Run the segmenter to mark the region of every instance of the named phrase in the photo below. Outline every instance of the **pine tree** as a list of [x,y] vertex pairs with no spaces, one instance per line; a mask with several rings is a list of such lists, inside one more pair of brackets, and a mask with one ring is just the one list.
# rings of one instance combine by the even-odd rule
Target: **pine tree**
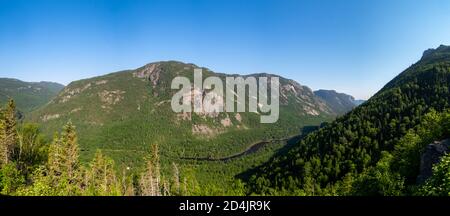
[[156,188],[156,183],[154,177],[154,168],[152,163],[150,159],[146,161],[146,166],[145,170],[141,175],[139,180],[140,194],[140,195],[145,196],[156,196],[158,193],[159,189]]
[[161,191],[160,184],[161,180],[160,171],[159,158],[158,147],[156,144],[152,146],[152,153],[150,158],[146,158],[146,166],[145,170],[141,175],[139,182],[140,190],[140,195],[147,196],[162,196]]
[[71,122],[67,122],[69,123],[64,127],[61,139],[62,146],[64,151],[65,159],[65,168],[69,179],[75,179],[79,173],[77,173],[77,171],[79,167],[79,150],[75,128],[75,127]]
[[56,178],[62,175],[64,171],[63,168],[64,155],[62,146],[61,141],[58,134],[55,134],[52,142],[49,148],[48,159],[47,165],[49,173],[49,174],[52,178]]
[[135,189],[133,182],[134,184],[134,179],[135,175],[131,175],[128,173],[127,172],[130,168],[131,167],[127,167],[123,169],[121,179],[121,190],[123,195],[126,196],[134,196],[136,192]]
[[171,196],[169,183],[166,181],[164,181],[163,184],[163,196]]
[[182,195],[188,195],[188,188],[187,190],[188,184],[187,179],[188,178],[184,177],[183,182],[183,188]]
[[83,180],[82,171],[78,158],[79,157],[77,137],[73,124],[70,121],[63,129],[61,136],[55,135],[53,142],[50,147],[49,151],[47,167],[51,184],[55,187],[58,192],[58,195],[78,195],[81,193]]
[[86,176],[86,183],[89,189],[89,195],[99,196],[98,195],[104,196],[109,195],[121,195],[120,187],[115,174],[114,165],[114,161],[108,157],[104,156],[100,150],[98,150],[95,155],[93,160],[90,164],[90,168]]
[[155,170],[154,172],[155,176],[156,184],[156,188],[160,188],[161,177],[160,168],[160,161],[159,152],[159,148],[157,144],[153,144],[155,145],[152,145],[152,151],[153,155],[151,160]]
[[172,188],[172,193],[178,195],[180,195],[180,175],[179,170],[177,164],[173,163],[172,162],[173,171]]
[[0,110],[0,167],[1,167],[6,163],[7,159],[7,152],[6,143],[5,124],[4,115],[3,110]]
[[1,129],[0,136],[0,164],[7,164],[12,161],[14,154],[14,148],[16,147],[18,139],[16,127],[16,113],[15,115],[16,109],[15,102],[11,99],[9,101],[5,111],[3,112],[2,117],[0,129]]

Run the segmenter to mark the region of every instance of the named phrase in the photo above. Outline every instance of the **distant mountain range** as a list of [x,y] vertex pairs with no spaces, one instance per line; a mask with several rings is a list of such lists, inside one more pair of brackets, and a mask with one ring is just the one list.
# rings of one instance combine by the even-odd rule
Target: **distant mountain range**
[[354,100],[353,103],[358,106],[362,104],[368,100],[356,99],[358,100]]
[[[431,172],[433,167],[447,150],[445,144],[450,136],[450,46],[441,46],[425,51],[421,59],[389,82],[368,101],[356,100],[352,96],[331,90],[321,90],[315,91],[294,81],[273,74],[229,75],[218,73],[197,65],[173,61],[151,63],[139,68],[72,82],[67,86],[49,82],[29,83],[13,79],[0,78],[0,102],[5,103],[10,97],[15,100],[20,110],[26,112],[24,121],[38,123],[45,134],[51,136],[70,120],[77,128],[82,162],[90,160],[98,149],[113,158],[120,168],[126,167],[129,171],[139,170],[151,144],[159,145],[162,172],[170,172],[172,166],[194,176],[203,190],[200,194],[211,195],[247,194],[260,195],[401,195],[428,194],[429,189],[442,192],[443,181],[448,179]],[[171,98],[178,91],[171,89],[171,81],[178,76],[184,76],[192,82],[194,69],[203,69],[203,80],[214,75],[224,81],[227,76],[242,77],[280,77],[280,116],[278,122],[271,124],[260,124],[261,112],[197,113],[174,113],[171,109]],[[425,167],[423,154],[431,142],[439,152],[431,152]],[[430,185],[424,188],[418,180]],[[190,88],[203,94],[207,91]],[[438,179],[430,183],[426,178]],[[446,142],[433,143],[438,139]]]
[[339,93],[334,90],[316,90],[318,91],[314,91],[314,94],[319,97],[327,103],[329,107],[332,107],[333,111],[336,113],[341,115],[346,113],[364,102],[364,100],[357,100],[352,96],[347,94],[341,93]]
[[[136,69],[117,72],[97,77],[75,81],[66,86],[48,82],[30,83],[9,79],[2,79],[0,93],[6,95],[1,102],[5,103],[9,97],[14,98],[20,110],[26,112],[24,121],[38,123],[43,131],[50,137],[70,120],[77,128],[82,161],[89,161],[98,149],[115,160],[121,166],[136,167],[142,166],[142,160],[151,144],[159,143],[162,161],[172,161],[187,169],[192,166],[197,166],[196,175],[217,177],[199,177],[201,184],[228,185],[234,181],[234,176],[265,161],[276,151],[284,146],[283,140],[306,133],[317,128],[324,122],[329,122],[349,111],[355,106],[353,97],[333,91],[324,90],[313,92],[310,88],[295,81],[272,74],[230,75],[214,72],[206,68],[192,64],[174,61],[151,63]],[[203,69],[203,79],[214,75],[225,81],[226,76],[243,77],[280,77],[280,119],[274,124],[260,124],[260,112],[228,113],[174,113],[171,108],[171,98],[178,90],[171,90],[171,82],[175,76],[184,76],[193,81],[193,71],[197,68]],[[197,159],[213,160],[219,158],[225,158],[235,155],[245,155],[246,150],[254,153],[254,149],[262,149],[260,153],[256,154],[246,161],[238,161],[228,166],[227,171],[223,171],[223,167],[216,167],[209,162],[196,163]],[[273,143],[267,147],[261,147],[258,143]]]
[[[24,122],[38,123],[42,132],[50,137],[71,121],[77,128],[81,162],[88,162],[98,150],[113,159],[120,169],[138,173],[151,145],[158,144],[162,172],[180,174],[194,176],[195,184],[203,186],[200,195],[228,195],[232,194],[265,195],[339,195],[448,195],[447,177],[437,170],[448,172],[448,161],[441,166],[440,160],[448,151],[450,131],[450,46],[443,46],[425,51],[421,59],[398,75],[367,101],[357,100],[352,96],[332,90],[313,90],[294,81],[273,74],[231,75],[213,72],[209,69],[192,64],[174,61],[154,62],[133,70],[121,71],[93,78],[75,81],[66,86],[49,82],[27,82],[5,78],[0,78],[0,103],[5,103],[11,98],[15,100],[19,110],[25,113]],[[280,90],[279,120],[272,124],[259,123],[263,112],[176,113],[171,110],[171,99],[178,90],[171,89],[171,82],[175,77],[182,76],[193,82],[194,69],[203,69],[203,79],[214,76],[225,82],[226,77],[278,77]],[[231,94],[235,102],[240,96],[234,90],[226,89],[225,99]],[[197,92],[204,96],[209,91],[192,87],[188,95]]]
[[57,83],[49,82],[26,82],[15,79],[5,78],[0,78],[0,104],[5,104],[9,98],[13,98],[15,100],[18,110],[24,112],[29,112],[34,110],[46,104],[60,92],[65,86]]
[[[164,147],[169,147],[184,153],[176,157],[209,156],[223,156],[228,152],[239,152],[253,142],[263,139],[281,138],[298,134],[303,127],[317,125],[325,121],[329,121],[344,112],[342,107],[336,107],[325,99],[317,96],[309,87],[303,86],[292,80],[280,77],[280,120],[275,124],[259,124],[260,113],[221,113],[216,115],[191,113],[177,114],[171,110],[170,101],[175,91],[170,88],[172,79],[176,76],[185,76],[192,80],[193,76],[193,70],[200,67],[196,65],[173,61],[151,63],[135,70],[122,71],[98,77],[72,82],[66,87],[49,103],[32,113],[29,120],[41,123],[46,131],[52,132],[63,126],[68,120],[72,120],[79,128],[81,144],[87,156],[93,154],[97,148],[103,149],[107,152],[113,152],[120,158],[137,158],[128,156],[147,148],[149,140],[164,140]],[[213,72],[207,68],[203,68],[203,78],[211,76],[217,76],[224,80],[227,75]],[[266,76],[271,77],[277,75],[269,74],[252,74],[256,77]],[[186,147],[186,142],[199,143],[189,148]],[[125,148],[129,149],[117,155],[117,150]],[[228,144],[231,140],[235,140],[233,146]],[[211,142],[205,143],[205,138]],[[346,111],[351,108],[345,106]]]

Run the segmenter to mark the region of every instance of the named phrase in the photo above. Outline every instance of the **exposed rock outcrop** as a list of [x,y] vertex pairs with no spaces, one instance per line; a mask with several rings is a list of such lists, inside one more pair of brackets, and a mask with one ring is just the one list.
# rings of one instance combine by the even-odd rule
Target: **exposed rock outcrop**
[[159,66],[161,65],[157,63],[147,64],[142,70],[140,70],[134,73],[133,74],[134,77],[143,78],[147,79],[152,83],[153,87],[153,89],[157,85],[160,78],[161,69]]
[[342,115],[350,111],[355,107],[357,106],[356,104],[358,103],[353,96],[342,93],[339,93],[334,90],[325,90],[321,89],[321,90],[314,91],[314,94],[318,97],[322,99],[333,111],[334,112],[340,115]]
[[430,144],[427,146],[425,151],[422,155],[421,157],[420,170],[420,174],[417,179],[417,183],[421,184],[425,182],[432,174],[432,166],[440,162],[440,160],[446,153],[450,153],[450,139],[444,139],[446,140],[438,141],[433,142],[435,143]]

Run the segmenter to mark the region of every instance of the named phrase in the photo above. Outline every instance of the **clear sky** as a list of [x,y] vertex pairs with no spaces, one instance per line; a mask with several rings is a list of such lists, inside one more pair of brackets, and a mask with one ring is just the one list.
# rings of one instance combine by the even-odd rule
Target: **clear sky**
[[154,61],[167,60],[178,60],[204,66],[218,72],[247,74],[261,72],[274,73],[297,81],[314,89],[333,89],[353,95],[358,98],[367,99],[400,72],[418,60],[425,49],[450,43],[450,1],[442,0],[415,1],[411,0],[366,0],[356,1],[316,0],[312,1],[254,0],[177,0],[146,1],[130,0],[52,0],[0,0],[0,77],[10,77],[30,81],[54,81],[67,84],[71,81],[125,69],[133,69]]

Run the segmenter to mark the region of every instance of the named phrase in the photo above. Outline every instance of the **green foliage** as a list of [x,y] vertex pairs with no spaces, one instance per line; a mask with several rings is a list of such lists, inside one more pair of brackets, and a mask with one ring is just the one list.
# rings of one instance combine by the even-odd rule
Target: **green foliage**
[[4,166],[0,171],[0,188],[4,194],[12,194],[26,196],[114,196],[125,195],[129,196],[134,195],[185,195],[196,194],[199,190],[195,179],[187,175],[181,174],[174,163],[174,172],[171,183],[160,173],[159,156],[157,144],[152,146],[152,154],[147,158],[148,165],[145,171],[141,175],[137,187],[133,176],[123,172],[121,181],[116,173],[115,165],[114,161],[104,155],[99,149],[87,168],[82,166],[78,159],[79,150],[78,149],[77,136],[73,124],[69,122],[63,129],[62,135],[55,135],[52,143],[49,149],[46,163],[40,166],[33,164],[26,168],[34,170],[30,178],[30,183],[26,184],[25,177],[16,167],[14,163],[10,163]]
[[33,171],[32,178],[32,184],[30,185],[23,185],[22,187],[17,190],[16,195],[23,196],[60,196],[66,194],[62,192],[61,187],[55,187],[53,184],[53,180],[52,182],[53,177],[51,176],[50,175],[46,166],[39,166]]
[[434,196],[450,196],[450,155],[445,155],[447,156],[442,157],[440,163],[436,164],[433,168],[433,172],[432,176],[428,179],[424,185],[420,187],[417,194],[421,195]]
[[88,185],[86,192],[89,195],[94,196],[117,195],[121,195],[122,193],[120,185],[115,173],[114,161],[111,159],[104,156],[101,151],[97,151],[90,165],[86,175],[86,180],[85,184]]
[[349,194],[356,195],[374,195],[393,196],[397,196],[401,195],[404,188],[404,179],[397,173],[391,170],[391,163],[393,159],[393,156],[386,152],[382,152],[382,159],[373,167],[367,169],[357,177],[356,181],[353,183],[351,193]]
[[[35,123],[19,125],[16,130],[18,140],[11,146],[14,153],[11,157],[26,180],[26,184],[19,188],[17,194],[30,195],[115,195],[119,193],[130,195],[140,194],[139,178],[133,177],[145,172],[141,158],[147,155],[149,143],[161,143],[161,152],[158,164],[159,170],[159,193],[175,195],[243,195],[243,183],[236,181],[234,176],[263,162],[283,146],[284,142],[274,142],[258,151],[258,153],[234,159],[230,161],[201,161],[180,159],[186,157],[200,158],[205,157],[217,158],[226,157],[244,151],[251,145],[260,141],[287,137],[297,133],[305,125],[318,125],[322,120],[331,118],[325,115],[315,116],[303,116],[304,110],[291,104],[283,106],[279,123],[271,125],[258,125],[259,115],[251,113],[241,113],[241,120],[237,120],[236,114],[221,115],[216,119],[193,115],[192,121],[182,121],[170,111],[170,104],[163,102],[172,96],[161,90],[168,87],[171,77],[181,71],[189,75],[190,70],[185,70],[183,64],[169,62],[162,64],[165,76],[161,78],[158,88],[154,88],[144,79],[133,77],[133,71],[120,72],[93,79],[74,82],[43,109],[36,110],[27,120],[41,123],[43,134],[50,135],[59,130],[71,119],[78,125],[79,138],[74,132],[74,127],[70,124],[64,127],[62,134],[56,134],[53,140],[47,140]],[[106,108],[98,109],[106,104],[99,99],[99,94],[106,91],[111,92],[122,89],[126,94],[112,110],[107,103]],[[192,124],[203,124],[219,132],[211,137],[192,134]],[[92,181],[92,172],[103,172],[112,177],[111,169],[123,173],[112,178],[117,180],[105,183]],[[219,120],[229,117],[234,125],[224,130]],[[92,168],[93,164],[101,163],[107,164],[106,169]],[[101,150],[103,159],[98,158],[97,150]],[[110,163],[109,156],[115,162],[113,167]],[[300,126],[296,119],[303,122]],[[157,93],[159,97],[151,97]],[[286,84],[287,80],[280,80]]]
[[[44,123],[46,133],[53,133],[70,119],[74,119],[82,135],[79,140],[72,123],[68,123],[61,134],[56,134],[47,151],[45,141],[39,138],[39,131],[30,126],[17,129],[12,104],[0,116],[0,141],[4,158],[2,165],[2,190],[7,194],[30,195],[263,195],[299,195],[303,196],[332,195],[379,195],[392,196],[418,194],[423,195],[448,195],[448,156],[434,168],[433,176],[422,186],[416,186],[416,178],[419,173],[420,157],[425,146],[435,140],[441,140],[450,136],[450,94],[450,52],[428,55],[390,82],[370,100],[347,114],[313,132],[294,145],[284,146],[284,142],[274,142],[264,147],[256,154],[229,160],[213,160],[245,151],[250,144],[263,140],[272,140],[298,133],[299,129],[308,125],[316,125],[330,117],[323,112],[317,117],[302,115],[304,108],[301,103],[283,105],[279,122],[272,125],[262,125],[257,123],[259,116],[253,113],[243,115],[241,121],[231,114],[221,114],[215,119],[192,114],[192,121],[184,121],[172,113],[167,102],[171,94],[168,85],[172,76],[186,72],[183,64],[167,63],[160,68],[167,76],[161,76],[157,87],[146,79],[137,79],[130,70],[93,79],[79,81],[72,84],[48,106],[33,113],[32,120]],[[204,125],[216,132],[212,135],[204,136],[192,134],[192,124]],[[227,128],[220,124],[220,120],[229,117],[233,125]],[[104,95],[117,94],[125,92],[123,97],[115,95],[112,100]],[[288,100],[296,100],[295,95],[287,95]],[[117,175],[117,170],[123,170],[122,175]],[[206,158],[212,160],[201,160],[196,158]]]
[[[129,71],[123,71],[89,79],[72,82],[53,100],[45,106],[31,113],[24,120],[39,123],[44,134],[51,136],[70,120],[76,125],[79,136],[80,162],[87,165],[98,149],[115,161],[117,171],[129,167],[134,174],[144,169],[145,164],[142,159],[150,150],[152,143],[159,143],[161,172],[168,177],[173,171],[172,163],[176,163],[181,174],[195,168],[194,174],[200,185],[213,187],[216,194],[227,195],[235,180],[235,176],[264,162],[282,147],[285,143],[276,143],[253,154],[228,162],[186,160],[185,158],[223,158],[245,151],[253,144],[268,140],[275,140],[298,135],[304,127],[320,125],[324,121],[332,120],[334,116],[327,112],[326,105],[321,101],[307,88],[299,87],[298,95],[293,91],[287,91],[281,102],[279,122],[272,124],[260,124],[260,114],[252,113],[221,113],[216,117],[193,114],[185,119],[173,112],[170,103],[172,94],[177,92],[169,87],[174,76],[185,76],[192,79],[194,65],[177,62],[158,62],[159,78],[157,82],[153,82],[150,77],[139,78],[136,74],[145,70],[148,66]],[[212,134],[193,134],[193,127],[199,125],[209,128]],[[214,73],[204,68],[204,78],[214,74],[224,80],[226,75]],[[293,81],[280,78],[281,85],[296,85]],[[223,126],[221,120],[229,119],[232,124],[227,127]],[[309,114],[304,110],[317,111],[317,116]],[[166,179],[169,183],[174,179]]]
[[[253,175],[247,180],[249,193],[264,194],[271,194],[275,191],[290,191],[290,195],[301,189],[307,195],[327,195],[342,191],[347,194],[349,185],[353,188],[350,192],[355,194],[376,195],[400,195],[408,192],[414,183],[418,173],[420,161],[420,156],[425,145],[449,135],[448,114],[439,114],[450,107],[450,93],[448,87],[450,83],[450,52],[448,47],[435,51],[440,53],[438,58],[433,55],[423,59],[409,68],[389,83],[379,92],[368,101],[342,117],[311,134],[294,146],[285,154],[277,155],[255,171]],[[388,152],[393,158],[384,156],[382,152]],[[349,182],[352,177],[355,183]],[[337,188],[344,185],[344,189]]]
[[3,78],[0,78],[0,105],[4,105],[12,98],[16,101],[18,110],[22,111],[26,114],[41,107],[46,104],[60,92],[64,87],[63,85],[55,83],[45,82],[36,83],[30,82],[24,82],[19,80]]
[[48,145],[45,136],[41,132],[38,125],[34,124],[26,123],[18,129],[18,144],[15,151],[16,153],[14,160],[15,160],[20,168],[25,174],[29,174],[37,166],[44,164],[47,160],[48,149]]
[[3,194],[12,194],[14,191],[25,183],[25,178],[17,168],[15,163],[9,163],[5,165],[0,169],[0,193]]
[[[308,175],[302,184],[301,193],[295,192],[298,191],[294,178],[287,179],[291,186],[285,188],[284,191],[289,191],[288,194],[305,195],[378,195],[389,196],[410,195],[414,194],[419,195],[443,195],[445,192],[445,163],[441,163],[434,168],[439,167],[439,171],[434,171],[434,177],[423,186],[419,186],[420,191],[417,191],[416,179],[419,174],[420,161],[422,153],[426,146],[436,140],[440,140],[449,137],[448,126],[450,119],[450,111],[441,113],[431,110],[428,114],[424,115],[421,123],[415,127],[409,130],[407,134],[400,139],[391,152],[385,151],[381,152],[381,159],[373,166],[366,167],[361,173],[353,172],[347,173],[342,179],[333,184],[329,184],[324,187],[319,186],[316,180],[308,176],[314,174],[313,170],[319,166],[321,161],[316,158],[310,162],[305,162],[301,159],[296,162],[299,164],[303,164],[303,168]],[[261,194],[270,194],[275,195],[280,193],[278,192],[263,186],[270,183],[261,178],[257,178],[257,185],[265,189]],[[437,190],[444,190],[442,193]],[[254,178],[250,181],[256,181]],[[290,185],[285,182],[284,185]],[[449,159],[441,159],[444,161]]]
[[58,195],[81,195],[81,187],[83,175],[78,158],[78,149],[77,138],[74,126],[69,122],[63,129],[61,136],[55,135],[53,142],[49,149],[47,168],[47,175],[43,178],[49,178],[50,185],[53,186],[58,193]]
[[12,161],[15,154],[15,148],[17,144],[17,139],[16,120],[15,103],[13,100],[9,100],[5,110],[2,113],[2,118],[0,121],[0,138],[2,138],[0,141],[0,165],[6,165]]

